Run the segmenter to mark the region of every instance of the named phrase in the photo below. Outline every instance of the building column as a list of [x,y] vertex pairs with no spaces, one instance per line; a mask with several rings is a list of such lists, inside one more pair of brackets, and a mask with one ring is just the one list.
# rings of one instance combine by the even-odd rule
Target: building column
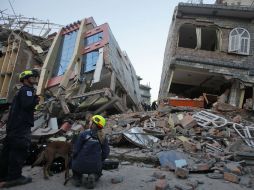
[[167,93],[166,91],[167,95],[168,96],[170,89],[170,88],[174,74],[174,69],[171,69],[169,73],[169,84],[168,82]]
[[233,106],[238,106],[239,99],[240,89],[240,85],[239,80],[234,80],[234,81],[231,87],[230,91],[229,100],[229,104]]

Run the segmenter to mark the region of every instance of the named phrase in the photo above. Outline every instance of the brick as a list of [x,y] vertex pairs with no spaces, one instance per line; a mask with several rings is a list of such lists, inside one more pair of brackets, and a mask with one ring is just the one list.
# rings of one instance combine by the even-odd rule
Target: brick
[[186,115],[180,122],[183,127],[187,129],[192,128],[192,127],[197,126],[197,122],[192,116],[188,115]]
[[183,144],[184,148],[185,151],[190,152],[197,152],[197,145],[194,143],[189,141],[185,141]]
[[158,179],[155,184],[155,190],[167,190],[169,188],[169,184],[167,183],[166,179]]
[[155,177],[157,179],[165,179],[166,177],[166,175],[160,172],[154,172],[152,176],[153,177]]
[[189,170],[185,168],[178,168],[180,167],[176,168],[175,173],[176,176],[180,178],[184,179],[188,178],[189,174]]
[[233,162],[229,162],[231,163],[227,163],[224,168],[224,171],[238,175],[241,175],[242,173],[241,168],[242,170],[242,168],[239,163]]
[[211,168],[210,167],[208,163],[202,163],[198,164],[196,164],[191,168],[195,171],[207,171]]
[[239,183],[240,179],[239,176],[236,175],[232,173],[224,172],[224,180],[229,181],[235,183]]

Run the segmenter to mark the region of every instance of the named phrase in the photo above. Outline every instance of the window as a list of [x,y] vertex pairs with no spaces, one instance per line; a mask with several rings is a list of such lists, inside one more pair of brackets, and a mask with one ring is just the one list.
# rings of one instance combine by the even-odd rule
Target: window
[[212,51],[219,50],[220,48],[220,32],[217,28],[213,27],[197,27],[193,25],[189,24],[186,24],[182,25],[179,31],[179,37],[178,46],[181,47],[195,49],[199,49],[203,50]]
[[249,55],[250,43],[250,35],[248,31],[246,29],[242,28],[235,28],[230,32],[229,39],[229,43],[228,52],[245,55]]
[[179,31],[179,40],[178,45],[179,47],[190,48],[195,49],[197,45],[197,40],[196,29],[194,25],[189,24],[185,24],[182,26],[181,27]]
[[220,31],[215,28],[211,27],[202,27],[201,30],[201,42],[200,49],[210,51],[214,51],[218,49],[219,49],[219,41],[220,37],[218,36]]
[[84,42],[84,46],[88,46],[89,45],[97,42],[101,40],[102,40],[103,36],[103,32],[99,32],[101,33],[98,33],[94,35],[90,36],[86,38],[85,38]]
[[56,63],[57,67],[54,73],[55,73],[54,76],[58,76],[63,75],[66,70],[68,66],[74,51],[76,40],[77,35],[77,31],[73,31],[73,32],[64,35],[64,36],[61,43],[61,48],[58,52],[57,61],[56,59],[57,65]]
[[90,52],[84,55],[83,58],[83,73],[88,72],[95,70],[97,61],[99,56],[99,51],[94,51]]

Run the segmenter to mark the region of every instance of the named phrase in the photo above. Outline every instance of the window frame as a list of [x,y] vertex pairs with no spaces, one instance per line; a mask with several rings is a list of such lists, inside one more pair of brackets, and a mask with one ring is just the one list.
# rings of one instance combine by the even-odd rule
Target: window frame
[[[250,34],[248,30],[244,28],[238,27],[236,28],[235,28],[230,31],[229,38],[228,52],[230,53],[234,53],[242,55],[250,55]],[[246,33],[247,33],[247,38],[246,36],[242,36]],[[243,45],[244,42],[244,47]],[[233,34],[234,33],[236,34]]]
[[102,31],[100,32],[99,32],[90,36],[86,37],[84,40],[84,45],[85,47],[98,42],[102,40],[103,38],[103,31]]

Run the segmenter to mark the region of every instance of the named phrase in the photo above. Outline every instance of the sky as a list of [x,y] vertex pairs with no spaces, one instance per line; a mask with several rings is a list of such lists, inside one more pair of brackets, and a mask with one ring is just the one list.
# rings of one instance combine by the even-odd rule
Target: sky
[[[64,25],[67,25],[81,19],[89,17],[93,17],[97,25],[108,23],[121,49],[126,51],[136,71],[136,74],[142,78],[141,84],[150,85],[151,89],[151,101],[156,100],[158,96],[160,82],[165,48],[169,29],[174,9],[179,2],[186,2],[189,0],[70,0],[0,0],[0,10],[5,10],[5,13],[13,14],[9,1],[10,1],[13,7],[15,14],[22,15],[26,17],[33,17],[42,20],[48,20],[53,23]],[[202,2],[212,4],[216,0],[205,0]]]

